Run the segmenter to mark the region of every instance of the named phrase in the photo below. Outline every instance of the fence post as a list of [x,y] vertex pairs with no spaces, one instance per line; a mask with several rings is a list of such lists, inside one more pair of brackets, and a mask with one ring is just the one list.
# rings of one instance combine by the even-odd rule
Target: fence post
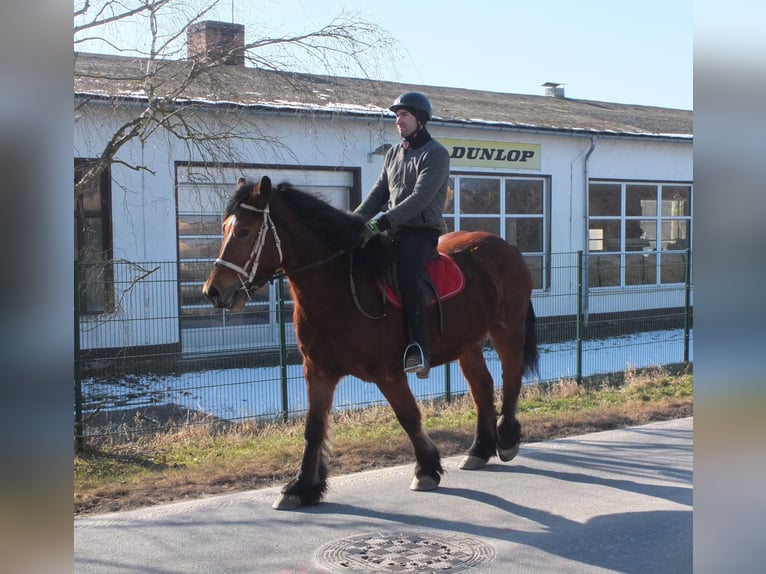
[[446,402],[449,403],[451,402],[451,362],[447,362],[444,366],[445,380],[444,393]]
[[684,325],[684,362],[687,366],[689,362],[689,354],[691,315],[691,248],[687,248],[685,256],[685,302]]
[[280,373],[282,404],[282,415],[285,423],[288,419],[289,406],[288,401],[287,366],[287,358],[284,307],[284,297],[283,278],[277,278],[277,318],[279,333],[279,351]]
[[577,251],[577,300],[576,323],[576,381],[579,385],[582,381],[582,342],[583,320],[583,263],[584,265],[583,250]]
[[79,280],[79,264],[76,258],[74,264],[74,365],[75,423],[74,427],[75,437],[75,448],[77,452],[82,452],[84,448],[84,435],[82,405],[82,383],[80,357],[80,335],[79,312],[79,295],[80,291]]

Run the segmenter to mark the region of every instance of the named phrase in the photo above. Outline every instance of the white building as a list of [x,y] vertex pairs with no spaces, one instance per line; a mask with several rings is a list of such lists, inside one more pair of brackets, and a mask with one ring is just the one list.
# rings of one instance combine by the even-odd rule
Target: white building
[[[577,274],[571,271],[577,251],[583,251],[587,265],[584,311],[592,315],[684,306],[685,255],[692,235],[692,111],[568,99],[560,84],[544,83],[544,95],[519,95],[324,76],[290,75],[246,67],[237,60],[184,88],[175,103],[202,134],[219,133],[226,128],[239,135],[207,155],[164,129],[128,142],[93,192],[77,202],[80,260],[100,263],[81,272],[81,349],[126,349],[165,348],[183,353],[213,353],[277,344],[274,286],[264,288],[242,314],[214,310],[199,291],[220,245],[220,215],[238,177],[269,175],[274,181],[289,180],[297,187],[320,194],[338,208],[351,209],[359,203],[378,176],[385,148],[397,141],[393,114],[386,109],[401,92],[416,90],[428,94],[435,108],[429,131],[451,151],[452,191],[445,218],[453,229],[487,229],[520,246],[536,276],[535,303],[539,317],[573,316],[578,302],[562,295],[576,292]],[[140,88],[147,62],[132,58],[79,53],[75,59],[75,163],[81,167],[100,155],[118,128],[148,108],[149,96]],[[171,85],[178,80],[189,61],[163,62]],[[204,40],[190,32],[190,50],[205,50]],[[203,22],[208,32],[237,26]]]

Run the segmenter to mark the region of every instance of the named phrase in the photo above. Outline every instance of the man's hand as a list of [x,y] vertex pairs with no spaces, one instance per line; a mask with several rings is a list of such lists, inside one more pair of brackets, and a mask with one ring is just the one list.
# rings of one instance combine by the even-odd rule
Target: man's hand
[[363,249],[371,238],[381,233],[381,229],[379,224],[377,220],[371,220],[366,223],[360,236],[360,245]]

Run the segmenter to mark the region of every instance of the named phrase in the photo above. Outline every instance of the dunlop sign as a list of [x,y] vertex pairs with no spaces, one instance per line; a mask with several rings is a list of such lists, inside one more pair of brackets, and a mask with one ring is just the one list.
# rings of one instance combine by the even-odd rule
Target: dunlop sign
[[450,166],[460,166],[525,169],[532,170],[540,170],[541,144],[524,144],[520,143],[439,138],[439,142],[445,146],[450,154]]

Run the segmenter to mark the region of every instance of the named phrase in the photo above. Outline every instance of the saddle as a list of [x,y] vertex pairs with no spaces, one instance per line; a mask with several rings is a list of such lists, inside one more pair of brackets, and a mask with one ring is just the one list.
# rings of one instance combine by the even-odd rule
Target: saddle
[[[434,293],[430,300],[429,304],[433,304],[437,302],[436,293],[438,293],[438,301],[441,302],[457,295],[462,292],[465,286],[465,278],[463,272],[451,258],[443,254],[439,253],[436,258],[428,260],[426,264],[426,269],[430,278]],[[385,288],[385,296],[387,301],[393,306],[398,309],[402,309],[403,306],[398,292],[390,283],[386,283]]]

